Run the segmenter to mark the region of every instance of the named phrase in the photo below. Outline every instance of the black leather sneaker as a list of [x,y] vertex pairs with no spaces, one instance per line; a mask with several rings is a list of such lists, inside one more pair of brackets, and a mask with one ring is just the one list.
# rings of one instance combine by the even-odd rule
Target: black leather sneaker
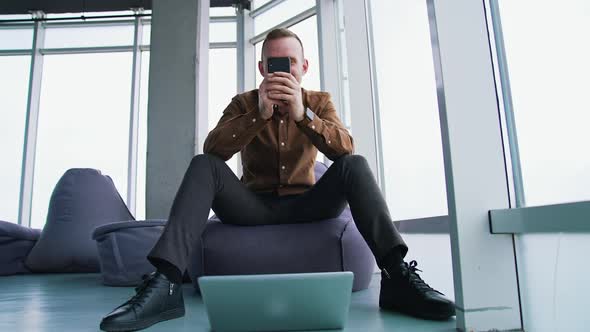
[[406,314],[425,319],[440,320],[446,320],[455,315],[455,306],[454,302],[445,297],[442,293],[432,288],[422,280],[416,271],[421,271],[416,268],[417,262],[412,260],[410,263],[402,262],[399,266],[383,269],[382,274],[379,305],[383,309],[397,311]]
[[162,274],[155,272],[145,277],[141,285],[136,288],[136,294],[129,300],[113,310],[113,311],[103,318],[99,328],[104,331],[130,331],[144,329],[159,322],[184,316],[185,311],[181,284],[176,284],[171,282]]

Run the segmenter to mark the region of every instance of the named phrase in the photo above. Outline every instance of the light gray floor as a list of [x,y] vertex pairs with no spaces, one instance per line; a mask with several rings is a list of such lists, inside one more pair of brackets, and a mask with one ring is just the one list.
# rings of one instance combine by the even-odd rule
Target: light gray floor
[[[35,274],[18,276],[0,277],[0,331],[49,331],[53,332],[72,331],[98,331],[100,319],[114,308],[130,298],[135,293],[132,287],[107,287],[100,284],[100,274]],[[353,293],[349,315],[345,331],[373,332],[388,331],[418,332],[439,331],[455,331],[455,319],[444,322],[431,322],[379,310],[378,305],[380,275],[375,274],[370,289]],[[406,235],[406,240],[411,247],[422,249],[411,251],[407,258],[419,260],[419,268],[425,269],[423,275],[428,283],[452,298],[452,274],[450,264],[450,251],[448,247],[448,235],[444,236]],[[157,324],[145,331],[210,331],[209,324],[201,298],[193,292],[192,285],[184,284],[184,293],[187,312],[185,317]]]
[[[106,287],[100,284],[100,276],[96,274],[53,274],[51,275],[33,275],[4,277],[0,278],[0,331],[98,331],[98,325],[102,316],[118,305],[127,300],[133,293],[133,288],[124,288]],[[455,321],[439,322],[431,322],[382,311],[378,309],[379,278],[377,274],[368,290],[353,293],[346,331],[455,331]],[[145,331],[209,331],[209,324],[201,298],[196,295],[189,284],[184,284],[184,290],[187,313],[185,317],[157,324]]]

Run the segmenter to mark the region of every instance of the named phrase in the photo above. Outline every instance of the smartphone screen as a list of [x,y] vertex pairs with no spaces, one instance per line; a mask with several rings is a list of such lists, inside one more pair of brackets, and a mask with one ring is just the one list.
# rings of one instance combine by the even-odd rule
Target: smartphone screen
[[267,71],[268,73],[279,72],[285,72],[290,73],[290,58],[288,57],[272,57],[267,59],[267,67],[268,65]]

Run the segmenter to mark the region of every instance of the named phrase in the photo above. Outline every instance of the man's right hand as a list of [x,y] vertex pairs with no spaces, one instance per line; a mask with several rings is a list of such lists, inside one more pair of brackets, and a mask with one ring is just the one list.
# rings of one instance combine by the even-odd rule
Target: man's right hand
[[273,104],[278,104],[276,100],[269,99],[268,96],[268,89],[267,91],[268,83],[266,77],[262,82],[259,87],[258,93],[259,107],[259,112],[261,113],[261,117],[266,120],[272,116],[274,112],[273,108]]

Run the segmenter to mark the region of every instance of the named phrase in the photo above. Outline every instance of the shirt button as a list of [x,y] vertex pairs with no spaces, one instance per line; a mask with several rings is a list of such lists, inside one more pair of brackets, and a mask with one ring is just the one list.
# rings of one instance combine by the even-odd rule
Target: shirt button
[[285,143],[283,142],[280,143],[282,144],[280,145],[285,146]]
[[311,125],[313,126],[310,128],[315,129],[315,125]]
[[256,122],[256,118],[254,118],[253,117],[252,122]]
[[284,124],[284,120],[280,120],[281,125],[283,122]]
[[328,144],[332,143],[330,142],[332,141],[328,140]]
[[282,168],[281,169],[285,170],[286,167],[284,165],[280,167]]
[[235,138],[237,136],[234,134],[232,134],[232,137]]

